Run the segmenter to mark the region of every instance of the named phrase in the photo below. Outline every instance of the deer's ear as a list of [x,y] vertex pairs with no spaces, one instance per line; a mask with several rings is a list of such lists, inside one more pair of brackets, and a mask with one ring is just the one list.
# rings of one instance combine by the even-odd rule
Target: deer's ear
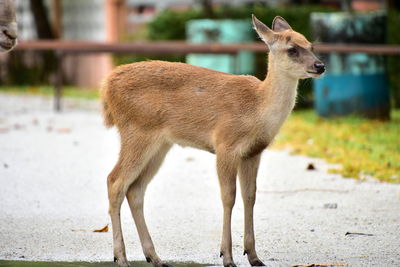
[[279,16],[276,16],[273,21],[272,26],[273,31],[279,32],[280,31],[289,30],[293,29],[291,27],[286,20]]
[[261,39],[269,46],[270,46],[275,42],[275,38],[274,33],[271,29],[259,20],[253,15],[252,16],[252,20],[254,28]]

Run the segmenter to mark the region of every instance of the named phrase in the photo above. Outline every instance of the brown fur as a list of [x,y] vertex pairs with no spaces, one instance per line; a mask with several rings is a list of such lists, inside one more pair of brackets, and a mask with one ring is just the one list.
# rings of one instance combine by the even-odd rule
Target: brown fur
[[256,255],[253,227],[253,208],[255,200],[256,178],[260,154],[272,141],[294,106],[298,79],[313,76],[307,72],[315,59],[308,55],[302,56],[300,61],[291,59],[286,53],[289,46],[297,45],[309,51],[311,45],[301,34],[294,32],[283,18],[278,17],[273,23],[278,31],[274,32],[255,18],[253,22],[257,31],[266,43],[270,46],[269,69],[267,77],[263,82],[252,76],[229,74],[181,63],[174,63],[159,61],[147,61],[117,67],[104,83],[101,94],[106,127],[117,126],[121,136],[121,151],[119,160],[108,178],[108,185],[111,217],[113,229],[114,253],[120,266],[127,266],[119,212],[124,196],[128,198],[131,209],[139,234],[145,256],[156,266],[162,266],[162,262],[156,253],[144,220],[142,207],[144,193],[147,185],[157,171],[170,147],[174,144],[193,147],[216,153],[217,159],[217,168],[224,210],[223,235],[221,246],[221,253],[224,257],[224,266],[234,266],[233,260],[230,228],[231,220],[231,212],[235,201],[236,177],[239,173],[245,210],[245,230],[244,245],[250,264],[255,265],[262,264]]

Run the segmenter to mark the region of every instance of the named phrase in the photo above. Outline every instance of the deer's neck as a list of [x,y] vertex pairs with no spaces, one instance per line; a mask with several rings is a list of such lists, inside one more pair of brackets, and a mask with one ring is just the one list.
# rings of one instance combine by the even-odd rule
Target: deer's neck
[[292,110],[295,104],[297,92],[297,88],[299,79],[290,76],[286,73],[278,68],[277,67],[278,62],[271,57],[269,57],[268,68],[269,68],[267,76],[259,88],[262,93],[264,101],[262,109],[262,119],[267,127],[268,135],[271,139],[275,136],[286,119]]

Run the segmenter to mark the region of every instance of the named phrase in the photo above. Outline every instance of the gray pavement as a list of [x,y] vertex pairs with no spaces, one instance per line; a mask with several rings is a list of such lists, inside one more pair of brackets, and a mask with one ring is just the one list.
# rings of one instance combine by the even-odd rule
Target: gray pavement
[[[51,98],[0,94],[0,259],[59,261],[109,261],[113,258],[111,233],[74,232],[73,229],[100,229],[110,222],[107,211],[106,177],[117,159],[119,146],[118,134],[115,129],[107,130],[103,127],[97,102],[91,101],[67,100],[65,112],[59,114],[53,113]],[[400,266],[400,185],[380,183],[373,180],[361,182],[327,173],[328,165],[321,160],[300,156],[292,156],[286,151],[267,150],[263,155],[259,172],[257,201],[255,209],[255,227],[258,252],[261,259],[269,266],[288,266],[298,264],[346,264],[350,266]],[[220,265],[219,246],[221,231],[222,209],[214,164],[215,157],[207,152],[175,146],[169,153],[162,167],[150,185],[146,195],[145,210],[148,225],[160,257],[167,261],[194,262]],[[144,260],[138,238],[126,201],[121,212],[128,258],[130,260]],[[236,264],[248,267],[246,257],[242,256],[243,216],[243,207],[238,190],[238,196],[233,215],[233,251]],[[307,172],[306,168],[309,163],[313,163],[317,170]],[[366,235],[345,235],[346,232],[370,234]]]

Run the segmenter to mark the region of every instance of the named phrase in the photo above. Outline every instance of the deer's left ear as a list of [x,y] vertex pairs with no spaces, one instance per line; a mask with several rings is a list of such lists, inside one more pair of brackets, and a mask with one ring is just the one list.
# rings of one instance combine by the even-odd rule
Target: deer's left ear
[[291,27],[286,20],[279,16],[276,16],[273,21],[272,26],[272,30],[277,32],[286,30],[290,30],[292,29]]
[[253,15],[252,16],[252,20],[254,28],[258,34],[261,39],[270,47],[275,41],[275,34],[270,28],[260,21]]

